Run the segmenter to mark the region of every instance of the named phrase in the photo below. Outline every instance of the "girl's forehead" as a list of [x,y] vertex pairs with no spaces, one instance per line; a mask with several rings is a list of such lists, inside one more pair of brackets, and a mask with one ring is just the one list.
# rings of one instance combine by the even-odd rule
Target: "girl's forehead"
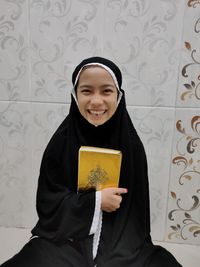
[[107,79],[108,81],[108,79],[114,83],[113,77],[112,77],[108,71],[101,67],[92,67],[94,66],[85,68],[80,72],[78,80],[79,81],[83,78],[92,79],[90,80],[94,79],[98,79],[98,77],[100,81],[102,78],[102,80]]

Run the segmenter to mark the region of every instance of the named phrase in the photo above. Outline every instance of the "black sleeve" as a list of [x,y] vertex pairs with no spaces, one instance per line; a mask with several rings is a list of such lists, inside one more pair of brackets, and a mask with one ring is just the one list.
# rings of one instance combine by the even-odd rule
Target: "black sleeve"
[[86,238],[89,234],[93,218],[95,206],[95,193],[94,191],[79,193],[68,188],[62,180],[67,178],[63,174],[62,165],[59,159],[57,159],[50,154],[46,154],[43,158],[40,171],[37,194],[37,209],[39,220],[32,232],[33,235],[39,235],[57,242],[64,242],[65,240],[70,238],[78,240]]

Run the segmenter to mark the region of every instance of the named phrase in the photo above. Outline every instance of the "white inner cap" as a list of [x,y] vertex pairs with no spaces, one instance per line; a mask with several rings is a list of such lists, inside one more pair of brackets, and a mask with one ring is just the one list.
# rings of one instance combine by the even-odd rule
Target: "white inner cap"
[[107,66],[101,63],[97,63],[93,62],[95,63],[89,63],[84,65],[79,71],[76,77],[73,89],[72,90],[72,94],[78,106],[78,103],[76,95],[75,88],[79,78],[80,74],[85,66],[99,66],[103,68],[107,71],[108,71],[111,76],[112,77],[116,87],[117,87],[117,89],[119,93],[118,97],[118,101],[117,103],[118,105],[120,101],[122,96],[122,92],[120,90],[118,82],[116,77],[113,71]]

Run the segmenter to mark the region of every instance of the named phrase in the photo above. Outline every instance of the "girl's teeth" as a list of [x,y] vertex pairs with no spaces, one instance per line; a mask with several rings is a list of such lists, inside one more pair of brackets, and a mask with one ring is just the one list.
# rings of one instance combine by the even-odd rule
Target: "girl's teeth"
[[98,112],[96,111],[91,111],[91,114],[94,115],[99,116],[97,115],[101,115],[105,112],[103,111]]

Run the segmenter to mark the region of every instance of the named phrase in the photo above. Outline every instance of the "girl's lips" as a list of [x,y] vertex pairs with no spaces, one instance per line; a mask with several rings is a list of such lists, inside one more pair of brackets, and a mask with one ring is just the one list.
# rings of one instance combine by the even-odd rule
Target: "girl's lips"
[[92,115],[96,116],[100,116],[104,114],[106,111],[107,110],[88,110],[88,112]]

